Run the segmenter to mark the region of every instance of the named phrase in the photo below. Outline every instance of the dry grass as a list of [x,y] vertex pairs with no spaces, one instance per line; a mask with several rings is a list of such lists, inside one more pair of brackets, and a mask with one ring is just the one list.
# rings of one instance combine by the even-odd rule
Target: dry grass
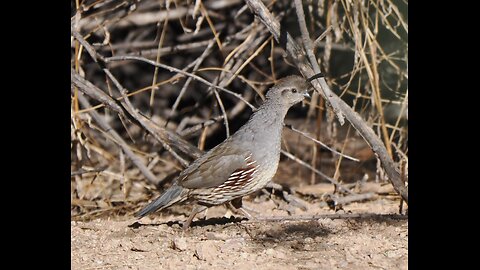
[[[219,143],[242,125],[251,113],[250,104],[257,106],[270,85],[283,76],[298,73],[265,26],[255,18],[242,0],[196,1],[110,1],[106,0],[72,1],[72,29],[82,37],[86,44],[72,37],[72,69],[125,107],[132,109],[124,115],[105,105],[104,101],[83,95],[77,87],[72,86],[71,104],[72,214],[74,218],[90,218],[98,216],[129,213],[152,196],[156,182],[160,186],[171,180],[182,167],[200,153],[174,144],[165,133],[152,134],[164,128],[204,151]],[[408,100],[408,40],[407,3],[402,1],[322,1],[303,1],[307,27],[315,46],[315,55],[331,89],[358,112],[382,140],[389,154],[408,177],[408,135],[407,122]],[[292,108],[286,121],[337,151],[361,159],[360,164],[326,150],[313,140],[289,130],[285,134],[284,149],[300,160],[341,183],[361,181],[366,173],[370,180],[385,181],[384,172],[368,147],[349,125],[340,126],[322,98],[316,94],[305,105]],[[300,36],[296,14],[292,1],[269,1],[265,3],[293,36]],[[325,181],[317,173],[291,160],[282,159],[282,164],[291,167],[289,181],[282,180],[282,185],[291,187]],[[140,61],[109,61],[106,66],[110,74],[91,58],[91,54],[105,56],[138,56],[184,72],[178,73]],[[129,115],[146,116],[144,125],[133,122]],[[103,119],[103,124],[96,121],[93,112]],[[197,78],[203,78],[213,85],[208,85]],[[145,124],[156,131],[147,132]]]

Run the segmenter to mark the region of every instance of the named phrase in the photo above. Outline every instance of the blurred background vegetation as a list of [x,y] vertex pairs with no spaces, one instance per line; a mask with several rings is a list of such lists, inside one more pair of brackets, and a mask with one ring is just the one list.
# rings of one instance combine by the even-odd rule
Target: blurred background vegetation
[[[128,1],[124,0],[77,0],[71,2],[72,30],[79,34],[97,53],[105,57],[128,55],[142,57],[192,73],[238,94],[256,107],[260,104],[264,93],[279,78],[298,72],[264,26],[255,18],[242,0],[167,1],[159,0]],[[389,153],[405,175],[408,170],[408,2],[388,0],[321,0],[303,2],[310,34],[316,45],[316,54],[331,89],[357,111],[375,131],[385,144]],[[89,218],[105,214],[125,214],[135,209],[167,185],[183,167],[161,143],[138,126],[103,105],[101,101],[82,94],[76,87],[72,87],[71,104],[71,162],[72,218]],[[128,92],[130,102],[141,113],[159,126],[175,133],[200,149],[207,150],[219,143],[245,123],[253,110],[233,94],[215,90],[201,82],[140,61],[116,61],[108,65],[108,69]],[[297,160],[302,161],[343,183],[353,183],[364,181],[385,182],[385,176],[374,154],[363,140],[348,123],[341,127],[322,98],[315,94],[312,99],[301,106],[293,107],[287,116],[286,123],[337,150],[361,161],[356,162],[335,155],[310,139],[285,127],[283,149],[293,154],[297,161],[283,157],[281,168],[274,181],[288,187],[317,184],[325,180]],[[120,100],[122,95],[102,69],[89,55],[86,48],[72,34],[71,51],[71,66],[74,71],[113,98]],[[292,0],[262,1],[294,37],[301,37]],[[135,155],[156,177],[156,182],[148,181],[115,139],[91,117],[94,110],[123,138]],[[174,149],[184,159],[190,161],[195,157]],[[79,101],[83,96],[89,105]]]

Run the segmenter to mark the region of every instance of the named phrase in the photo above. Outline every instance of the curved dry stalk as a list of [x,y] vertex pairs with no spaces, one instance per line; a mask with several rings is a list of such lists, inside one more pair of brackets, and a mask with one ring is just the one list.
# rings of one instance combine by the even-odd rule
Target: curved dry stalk
[[291,125],[285,125],[286,127],[295,132],[309,139],[335,154],[350,160],[357,162],[361,161],[360,160],[356,158],[352,157],[337,151],[329,147],[329,146],[322,142],[314,138],[307,133],[299,130],[295,128]]
[[270,37],[250,56],[246,59],[244,63],[240,65],[240,66],[225,84],[225,85],[229,85],[238,75],[243,69],[243,68],[251,62],[263,49],[270,41],[271,39],[271,37]]
[[225,110],[225,108],[221,99],[219,95],[217,90],[215,89],[213,90],[217,101],[220,107],[222,113],[225,126],[226,130],[226,136],[227,138],[231,135],[230,134],[228,119],[227,114]]
[[[161,53],[160,52],[163,45],[167,28],[169,20],[168,13],[168,8],[167,11],[167,15],[164,21],[160,38],[157,49],[156,62],[160,62],[161,57]],[[150,116],[153,110],[153,105],[154,101],[155,93],[158,88],[156,85],[157,83],[158,74],[159,68],[155,66],[151,87],[150,98],[149,102],[150,108]]]
[[203,78],[199,76],[179,69],[174,67],[156,62],[142,57],[132,56],[114,56],[103,59],[107,63],[117,61],[134,60],[144,62],[156,66],[163,68],[172,72],[176,72],[199,81],[209,86],[220,90],[234,96],[242,101],[246,104],[252,109],[255,109],[255,107],[241,96],[240,94],[233,92],[225,88],[216,85],[211,83]]

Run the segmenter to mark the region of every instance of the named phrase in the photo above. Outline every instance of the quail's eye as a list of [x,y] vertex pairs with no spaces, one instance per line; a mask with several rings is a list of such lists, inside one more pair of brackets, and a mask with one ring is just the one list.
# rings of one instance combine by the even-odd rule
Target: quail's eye
[[292,90],[291,88],[292,93],[297,93],[297,89],[293,88]]

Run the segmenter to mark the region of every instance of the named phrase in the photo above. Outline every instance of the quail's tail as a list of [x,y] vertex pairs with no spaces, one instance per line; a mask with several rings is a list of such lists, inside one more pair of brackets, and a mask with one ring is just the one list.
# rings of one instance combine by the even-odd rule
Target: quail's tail
[[181,186],[173,185],[168,189],[161,195],[156,199],[141,210],[133,215],[138,218],[140,218],[151,213],[169,206],[185,198],[185,194],[184,190]]

